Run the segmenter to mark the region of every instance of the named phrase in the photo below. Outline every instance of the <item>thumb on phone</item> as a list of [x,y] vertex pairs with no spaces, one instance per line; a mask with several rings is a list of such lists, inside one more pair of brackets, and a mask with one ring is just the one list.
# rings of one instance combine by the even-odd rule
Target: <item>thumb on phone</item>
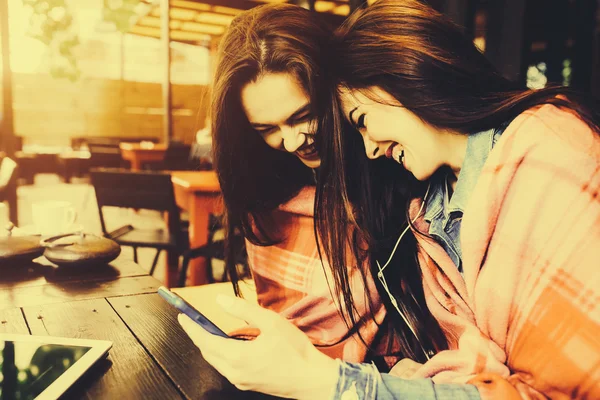
[[270,310],[264,308],[257,304],[253,303],[241,298],[219,294],[216,299],[216,301],[225,311],[234,316],[244,320],[254,327],[258,328],[263,332],[270,329],[278,323],[282,318],[280,315]]
[[192,340],[196,346],[200,347],[200,345],[203,341],[214,339],[210,336],[216,336],[209,333],[203,328],[196,323],[190,318],[182,313],[178,315],[178,321],[181,326],[188,335]]

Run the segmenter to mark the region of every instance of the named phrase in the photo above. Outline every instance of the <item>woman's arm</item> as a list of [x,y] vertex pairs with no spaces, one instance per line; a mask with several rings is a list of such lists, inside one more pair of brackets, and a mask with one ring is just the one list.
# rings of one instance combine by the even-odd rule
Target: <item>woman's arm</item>
[[212,335],[183,315],[179,319],[182,326],[196,345],[201,349],[204,358],[233,384],[241,390],[251,390],[288,398],[317,400],[318,399],[340,399],[344,400],[365,399],[400,399],[413,398],[437,400],[442,399],[472,400],[480,398],[476,386],[465,384],[446,384],[434,385],[430,379],[410,380],[379,373],[373,364],[355,364],[329,358],[314,347],[306,335],[295,326],[276,313],[238,298],[221,297],[217,300],[227,312],[244,319],[260,329],[261,333],[254,341],[242,341],[224,338]]
[[337,385],[332,399],[354,400],[363,399],[392,400],[398,399],[449,400],[476,400],[480,399],[477,387],[470,384],[434,384],[431,379],[405,379],[387,374],[380,374],[373,364],[354,364],[340,361]]

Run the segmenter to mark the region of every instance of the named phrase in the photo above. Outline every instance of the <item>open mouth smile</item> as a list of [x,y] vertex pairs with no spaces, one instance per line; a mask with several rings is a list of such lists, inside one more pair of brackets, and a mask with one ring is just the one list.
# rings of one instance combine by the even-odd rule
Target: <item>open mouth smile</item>
[[305,133],[306,139],[303,145],[298,148],[295,152],[299,157],[307,159],[313,158],[319,155],[316,148],[315,143],[314,135],[306,134]]
[[399,164],[404,165],[405,156],[403,148],[397,158]]
[[400,164],[404,166],[405,157],[405,153],[403,148],[401,149],[395,147],[399,144],[397,143],[392,143],[386,150],[385,154],[387,158],[393,159],[399,163]]

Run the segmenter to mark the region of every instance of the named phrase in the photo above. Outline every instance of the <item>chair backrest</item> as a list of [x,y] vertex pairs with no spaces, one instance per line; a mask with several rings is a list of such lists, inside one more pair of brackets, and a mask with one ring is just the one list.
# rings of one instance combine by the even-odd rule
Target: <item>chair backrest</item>
[[191,149],[191,145],[176,141],[171,141],[168,146],[165,152],[164,160],[163,164],[164,164],[163,168],[167,170],[187,170],[194,169],[194,165],[190,158]]
[[121,169],[91,168],[90,173],[91,182],[95,190],[103,230],[106,234],[102,207],[111,206],[124,208],[145,209],[169,212],[169,230],[173,231],[182,229],[179,214],[179,209],[176,205],[173,186],[170,174],[162,172],[133,171]]
[[105,143],[101,144],[93,143],[88,144],[90,155],[90,167],[101,167],[116,168],[123,167],[124,161],[121,156],[120,148],[118,143]]
[[127,208],[147,209],[161,211],[172,211],[176,206],[173,187],[170,174],[161,172],[145,171],[133,171],[121,169],[93,168],[90,172],[91,180],[100,206],[111,206]]

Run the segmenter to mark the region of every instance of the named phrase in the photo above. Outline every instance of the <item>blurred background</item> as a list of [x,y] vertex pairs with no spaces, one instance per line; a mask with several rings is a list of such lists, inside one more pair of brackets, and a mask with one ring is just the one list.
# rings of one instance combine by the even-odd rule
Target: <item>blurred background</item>
[[[36,225],[31,211],[34,203],[41,201],[67,201],[76,209],[78,222],[86,231],[102,233],[98,211],[89,177],[90,168],[109,167],[140,171],[211,170],[210,128],[207,124],[208,93],[219,41],[230,22],[240,12],[270,1],[232,0],[0,0],[0,88],[0,222],[8,219],[20,226]],[[502,73],[534,89],[552,83],[570,86],[600,97],[600,0],[430,0],[429,4],[453,19]],[[370,5],[370,0],[289,0],[294,3],[324,15],[333,26],[338,25],[356,8]],[[129,219],[162,226],[162,218],[144,220],[145,213],[118,214],[118,221]]]
[[[2,117],[0,149],[9,155],[29,145],[71,147],[86,137],[150,138],[161,142],[171,139],[192,143],[196,132],[205,126],[206,96],[211,77],[211,64],[220,38],[229,23],[238,13],[262,2],[245,0],[2,0],[0,5],[2,94]],[[530,87],[540,87],[551,81],[600,94],[600,29],[597,0],[430,0],[432,5],[458,22],[496,66],[509,77],[526,82]],[[355,8],[361,6],[361,0],[289,0],[303,6],[328,15],[333,24],[338,24]]]

